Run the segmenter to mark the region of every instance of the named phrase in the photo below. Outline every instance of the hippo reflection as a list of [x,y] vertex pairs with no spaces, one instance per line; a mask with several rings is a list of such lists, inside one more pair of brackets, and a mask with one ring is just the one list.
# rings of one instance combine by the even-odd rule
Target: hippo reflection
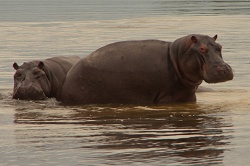
[[[49,108],[47,107],[41,111],[42,105],[33,103],[32,108],[30,104],[24,103],[24,106],[17,110],[15,114],[15,124],[31,124],[36,127],[35,123],[41,126],[42,130],[35,129],[33,133],[25,135],[30,128],[24,128],[15,133],[17,140],[30,145],[30,141],[34,140],[50,147],[53,141],[54,151],[65,152],[65,155],[74,151],[81,152],[85,151],[90,154],[85,158],[97,156],[102,159],[119,162],[122,160],[136,160],[140,161],[151,160],[159,160],[163,163],[169,163],[169,159],[175,159],[180,162],[184,161],[192,163],[196,162],[203,163],[205,161],[212,165],[217,165],[222,162],[225,150],[230,146],[233,130],[232,131],[232,121],[222,116],[228,110],[219,110],[218,106],[208,105],[206,107],[195,104],[170,104],[166,106],[142,107],[131,107],[111,105],[108,107],[82,106]],[[57,108],[60,113],[54,113]],[[165,165],[163,164],[150,164],[153,165]],[[43,140],[46,135],[46,141]]]

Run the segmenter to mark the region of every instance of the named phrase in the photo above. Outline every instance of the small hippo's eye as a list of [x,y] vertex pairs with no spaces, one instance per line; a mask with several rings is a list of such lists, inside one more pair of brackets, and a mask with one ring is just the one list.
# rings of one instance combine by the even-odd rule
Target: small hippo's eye
[[19,80],[23,79],[22,78],[22,77],[21,73],[17,73],[14,75],[14,79]]
[[41,76],[41,71],[37,70],[33,72],[34,77],[36,78],[40,78]]

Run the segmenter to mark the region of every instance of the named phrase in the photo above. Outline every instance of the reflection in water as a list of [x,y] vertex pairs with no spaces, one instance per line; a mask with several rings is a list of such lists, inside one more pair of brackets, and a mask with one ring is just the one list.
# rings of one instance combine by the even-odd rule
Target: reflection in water
[[[93,160],[104,161],[108,163],[119,164],[120,161],[127,162],[139,162],[143,160],[145,162],[158,164],[171,163],[186,163],[190,164],[201,163],[217,164],[222,162],[225,148],[230,142],[231,135],[227,129],[232,127],[232,123],[220,116],[223,111],[218,108],[209,108],[204,105],[194,104],[151,106],[119,106],[115,105],[101,106],[63,107],[55,105],[55,101],[51,100],[47,103],[32,103],[28,107],[37,107],[39,108],[30,110],[24,103],[20,103],[16,109],[15,118],[15,123],[26,126],[15,132],[16,140],[21,144],[38,145],[38,149],[53,145],[53,149],[61,151],[73,147],[78,150],[86,152],[91,151],[92,153],[88,155],[88,159],[92,158]],[[27,129],[31,125],[36,125],[35,129],[32,130],[32,134],[28,133]]]

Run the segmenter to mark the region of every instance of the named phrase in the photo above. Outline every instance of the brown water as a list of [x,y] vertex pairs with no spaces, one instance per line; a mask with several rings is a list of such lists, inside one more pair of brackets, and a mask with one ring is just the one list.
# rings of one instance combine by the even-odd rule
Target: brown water
[[[241,1],[231,9],[231,14],[226,13],[227,9],[226,2],[220,2],[226,12],[220,12],[212,15],[208,6],[203,14],[201,4],[199,10],[191,10],[187,3],[180,12],[163,14],[164,2],[156,1],[151,7],[146,0],[144,6],[136,4],[145,16],[136,13],[132,7],[129,17],[125,17],[122,8],[117,9],[120,15],[107,19],[112,13],[106,12],[103,17],[99,16],[108,6],[102,6],[100,13],[95,15],[95,19],[64,19],[55,19],[51,16],[41,17],[34,15],[30,16],[29,20],[24,20],[16,14],[8,15],[4,21],[0,21],[0,134],[0,165],[151,165],[248,165],[250,148],[250,100],[250,77],[249,73],[250,61],[250,18],[245,9],[249,3]],[[203,83],[203,86],[211,88],[215,91],[199,93],[197,95],[198,100],[196,104],[175,104],[151,106],[137,105],[97,105],[75,106],[64,106],[53,99],[38,102],[11,100],[13,82],[12,78],[14,71],[12,67],[13,62],[20,63],[34,59],[44,59],[52,56],[65,55],[78,55],[82,57],[102,46],[114,41],[141,39],[157,39],[171,41],[191,33],[206,34],[212,36],[218,34],[218,41],[223,47],[223,59],[230,64],[234,70],[235,76],[233,81],[210,85]],[[182,13],[185,9],[194,11],[189,13]],[[175,5],[172,1],[172,12]],[[243,12],[237,13],[240,8]],[[78,9],[76,4],[74,10]],[[134,14],[139,16],[134,18]],[[150,12],[154,15],[149,16]]]
[[[249,132],[249,93],[244,90],[236,90],[232,91],[224,91],[201,93],[198,94],[198,100],[197,104],[183,104],[152,106],[110,105],[102,106],[96,105],[77,107],[68,107],[62,106],[53,99],[41,102],[3,100],[1,103],[2,107],[1,112],[1,162],[5,165],[125,165],[129,164],[136,165],[219,165],[246,165],[249,161],[248,155],[250,130]],[[234,95],[238,94],[238,100]]]

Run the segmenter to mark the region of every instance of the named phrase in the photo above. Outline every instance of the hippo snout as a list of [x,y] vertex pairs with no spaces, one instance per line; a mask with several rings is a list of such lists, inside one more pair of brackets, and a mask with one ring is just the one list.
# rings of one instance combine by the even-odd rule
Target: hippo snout
[[41,88],[33,86],[34,85],[28,85],[30,86],[25,86],[19,87],[15,89],[14,88],[13,99],[28,100],[42,100],[46,98],[46,96]]
[[212,65],[212,67],[211,68],[207,68],[204,72],[204,76],[203,74],[204,80],[208,83],[215,83],[228,81],[233,79],[233,73],[232,69],[229,65],[225,63],[220,63],[222,64],[216,64]]
[[223,75],[221,76],[226,75],[233,73],[232,72],[232,70],[230,66],[226,64],[222,64],[224,65],[215,65],[214,67],[215,69],[218,73],[218,75]]

